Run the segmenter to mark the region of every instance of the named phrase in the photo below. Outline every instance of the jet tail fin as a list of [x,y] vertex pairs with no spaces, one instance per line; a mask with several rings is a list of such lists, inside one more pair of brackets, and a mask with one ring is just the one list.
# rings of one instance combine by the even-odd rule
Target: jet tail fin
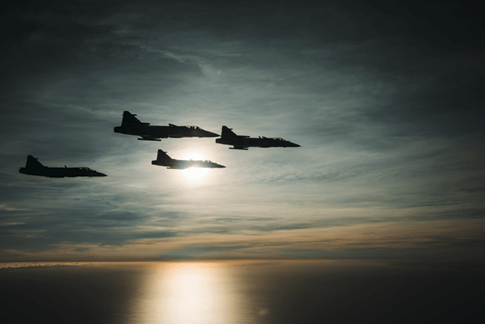
[[37,158],[33,157],[32,155],[28,155],[26,165],[26,169],[35,169],[44,168],[44,166],[39,162],[38,162]]
[[157,160],[155,161],[164,162],[168,162],[172,160],[172,159],[167,153],[162,150],[159,149],[158,152],[157,156]]
[[123,113],[122,126],[147,126],[151,125],[148,123],[144,123],[139,120],[135,117],[136,115],[137,114],[132,114],[128,111],[124,111]]
[[228,139],[232,139],[237,138],[237,135],[229,128],[225,126],[222,126],[221,138]]

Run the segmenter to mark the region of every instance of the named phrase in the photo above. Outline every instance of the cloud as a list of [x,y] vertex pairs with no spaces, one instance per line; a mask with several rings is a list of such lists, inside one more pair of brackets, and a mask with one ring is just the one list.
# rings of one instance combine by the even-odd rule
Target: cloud
[[[0,263],[0,270],[5,269],[29,268],[34,267],[42,267],[63,266],[74,266],[85,265],[88,263],[82,262],[83,263],[77,262],[4,262]],[[92,264],[94,263],[90,263],[88,264]]]
[[[254,237],[271,239],[274,235],[327,235],[357,226],[384,226],[390,222],[427,227],[427,222],[474,221],[482,215],[483,151],[483,94],[480,76],[484,73],[478,31],[469,34],[471,23],[454,25],[464,8],[452,13],[440,5],[411,3],[407,6],[379,2],[308,2],[307,6],[268,2],[227,3],[180,1],[157,3],[146,1],[136,3],[105,1],[80,5],[53,1],[27,7],[13,7],[2,16],[4,54],[0,62],[2,107],[0,114],[5,123],[0,129],[0,230],[3,239],[0,248],[29,259],[38,256],[58,258],[88,257],[138,258],[136,250],[150,248],[139,257],[157,258],[161,255],[205,256],[293,256],[331,255],[326,245],[272,248],[270,244],[252,245]],[[141,120],[156,125],[196,125],[214,132],[226,125],[240,135],[284,137],[303,146],[297,149],[257,149],[240,152],[213,143],[213,139],[165,139],[159,143],[137,142],[136,137],[112,133],[125,109],[138,114]],[[202,182],[190,183],[178,171],[154,167],[150,163],[159,148],[181,157],[192,151],[203,152],[206,158],[228,166],[223,170],[211,170]],[[51,179],[21,175],[17,172],[31,153],[47,166],[86,166],[109,175],[102,179]],[[393,254],[394,242],[384,240],[382,246],[375,243],[366,246],[340,244],[341,255],[356,256],[360,247],[365,256]],[[194,246],[197,237],[237,238],[232,252],[217,240]],[[423,233],[424,238],[441,243],[426,246],[438,250],[442,242]],[[412,244],[398,249],[413,251],[423,248]]]

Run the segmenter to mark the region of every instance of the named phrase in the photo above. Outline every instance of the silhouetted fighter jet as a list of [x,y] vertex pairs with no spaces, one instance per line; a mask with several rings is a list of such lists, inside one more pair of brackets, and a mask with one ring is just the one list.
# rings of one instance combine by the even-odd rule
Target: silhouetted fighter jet
[[259,147],[263,148],[276,147],[300,147],[300,145],[285,140],[281,138],[269,138],[263,137],[255,138],[251,138],[248,136],[239,136],[234,133],[231,129],[225,126],[222,126],[222,131],[221,138],[216,139],[216,143],[228,145],[233,145],[233,149],[247,150],[248,147]]
[[71,168],[63,167],[65,168],[51,167],[44,166],[36,160],[38,159],[28,154],[26,166],[24,169],[23,167],[19,169],[19,172],[24,174],[42,176],[54,178],[75,177],[83,176],[86,177],[95,177],[106,176],[106,174],[101,173],[86,167],[77,167]]
[[114,132],[140,136],[139,140],[161,141],[161,138],[168,138],[197,137],[216,137],[220,135],[206,131],[196,126],[178,126],[171,124],[168,126],[150,126],[150,124],[141,122],[136,118],[136,114],[132,114],[128,111],[124,111],[122,121],[122,125],[114,128]]
[[210,161],[194,160],[178,160],[170,158],[164,151],[158,150],[157,160],[153,160],[152,165],[165,166],[169,169],[176,169],[197,168],[224,168],[226,167]]

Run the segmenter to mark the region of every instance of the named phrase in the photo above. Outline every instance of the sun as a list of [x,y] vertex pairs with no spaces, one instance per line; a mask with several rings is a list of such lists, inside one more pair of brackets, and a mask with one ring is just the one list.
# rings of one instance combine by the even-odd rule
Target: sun
[[[202,179],[207,173],[209,171],[205,168],[190,168],[183,170],[183,172],[184,176],[190,180],[198,180]],[[184,159],[187,160],[191,159],[194,160],[204,160],[204,158],[200,155],[196,153],[192,153],[187,155]]]

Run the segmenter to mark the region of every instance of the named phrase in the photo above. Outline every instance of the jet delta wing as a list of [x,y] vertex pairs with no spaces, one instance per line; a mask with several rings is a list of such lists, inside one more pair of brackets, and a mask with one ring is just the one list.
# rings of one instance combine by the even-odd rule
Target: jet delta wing
[[19,173],[30,175],[34,175],[54,178],[75,177],[99,177],[106,176],[106,174],[101,173],[86,167],[61,168],[55,167],[48,167],[41,164],[37,159],[28,154],[26,166],[24,169],[23,167],[19,169]]
[[168,126],[153,126],[148,123],[142,122],[136,118],[136,114],[132,114],[128,111],[124,111],[121,126],[114,127],[114,132],[131,135],[140,136],[139,140],[161,141],[161,138],[171,138],[194,137],[216,137],[220,135],[207,131],[206,131],[197,126],[177,126],[173,124],[169,124]]
[[232,145],[233,147],[229,149],[235,149],[246,150],[250,147],[259,147],[263,148],[276,147],[300,147],[300,145],[285,140],[281,138],[265,138],[267,137],[252,138],[248,136],[241,135],[237,135],[229,128],[225,126],[222,126],[222,132],[221,137],[215,140],[217,144]]
[[163,150],[158,150],[157,159],[152,161],[152,165],[165,166],[169,169],[175,169],[198,168],[224,168],[226,167],[210,161],[194,160],[179,160],[173,159],[169,156]]

